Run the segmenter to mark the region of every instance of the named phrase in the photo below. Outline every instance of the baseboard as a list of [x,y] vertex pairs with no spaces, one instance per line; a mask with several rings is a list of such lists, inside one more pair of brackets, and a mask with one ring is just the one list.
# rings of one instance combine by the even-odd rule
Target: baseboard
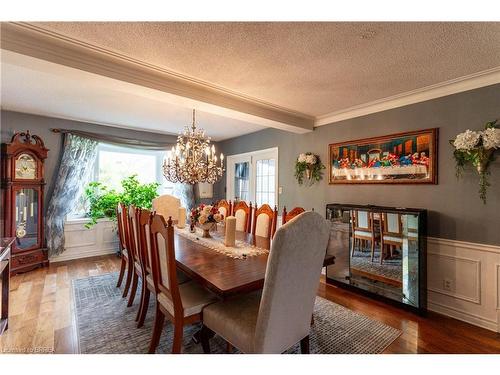
[[428,301],[428,310],[474,325],[483,328],[496,332],[498,331],[498,324],[495,320],[491,320],[474,314],[435,302]]
[[77,253],[73,253],[66,251],[59,255],[49,259],[50,263],[55,263],[72,260],[81,259],[92,257],[107,255],[116,254],[116,248],[112,246],[112,248],[93,250],[82,252]]

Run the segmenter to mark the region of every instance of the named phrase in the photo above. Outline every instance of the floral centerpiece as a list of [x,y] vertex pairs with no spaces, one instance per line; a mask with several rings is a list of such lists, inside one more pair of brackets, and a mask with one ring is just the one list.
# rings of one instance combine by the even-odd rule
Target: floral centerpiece
[[192,209],[190,215],[191,225],[194,227],[195,224],[199,224],[203,230],[203,237],[207,238],[211,237],[209,231],[225,218],[219,211],[217,207],[211,205],[207,205],[201,204],[201,205]]
[[310,152],[298,154],[299,155],[295,164],[295,176],[297,179],[299,184],[302,185],[304,181],[304,173],[312,186],[313,182],[321,181],[323,172],[321,171],[326,168],[321,162],[319,156],[314,154]]
[[479,186],[479,195],[483,202],[486,203],[486,195],[487,189],[490,185],[488,181],[489,171],[489,163],[494,160],[494,153],[500,146],[500,130],[497,126],[497,120],[486,123],[484,131],[474,131],[468,130],[457,135],[455,139],[449,141],[455,149],[453,155],[456,162],[456,170],[457,178],[460,177],[466,165],[470,164],[475,167],[480,177]]

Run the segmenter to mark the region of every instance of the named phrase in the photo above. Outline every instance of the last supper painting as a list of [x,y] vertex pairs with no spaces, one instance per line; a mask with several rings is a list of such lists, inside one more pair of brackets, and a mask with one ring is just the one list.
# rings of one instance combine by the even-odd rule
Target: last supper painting
[[329,144],[329,184],[399,183],[416,184],[422,183],[437,184],[437,145],[438,129],[436,128],[377,137],[333,144]]

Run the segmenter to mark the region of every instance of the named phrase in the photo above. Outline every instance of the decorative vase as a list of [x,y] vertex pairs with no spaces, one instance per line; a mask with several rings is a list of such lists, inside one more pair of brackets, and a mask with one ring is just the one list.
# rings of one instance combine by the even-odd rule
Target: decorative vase
[[308,165],[306,169],[306,175],[307,179],[309,179],[310,180],[312,176],[312,166],[310,166]]
[[489,149],[487,150],[483,150],[483,152],[479,154],[480,156],[479,160],[476,164],[476,167],[477,171],[480,175],[486,173],[487,171],[488,166],[491,159],[491,156],[493,152],[493,149]]
[[201,225],[202,231],[203,229],[203,233],[202,237],[205,238],[211,238],[210,231],[214,226],[215,223],[211,222],[210,223],[206,223]]

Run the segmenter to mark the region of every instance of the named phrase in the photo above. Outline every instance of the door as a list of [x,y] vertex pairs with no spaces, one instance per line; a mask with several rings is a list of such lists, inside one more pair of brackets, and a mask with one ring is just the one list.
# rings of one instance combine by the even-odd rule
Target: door
[[227,191],[226,198],[229,200],[242,200],[253,203],[258,207],[265,203],[273,207],[278,204],[278,148],[273,148],[242,154],[229,156],[227,170]]

